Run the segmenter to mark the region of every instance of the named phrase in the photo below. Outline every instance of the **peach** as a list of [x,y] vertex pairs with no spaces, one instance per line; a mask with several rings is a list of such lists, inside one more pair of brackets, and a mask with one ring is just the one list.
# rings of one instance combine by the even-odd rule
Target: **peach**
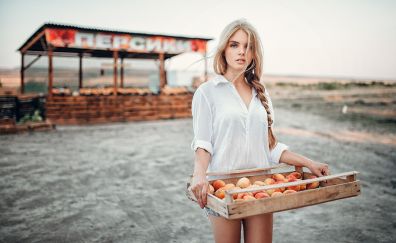
[[227,184],[222,180],[217,180],[213,182],[212,185],[214,188],[216,192],[219,188],[226,186],[225,185]]
[[243,192],[245,193],[239,193],[237,197],[237,199],[243,199],[244,196],[249,196],[247,195],[252,196],[253,196],[252,193],[248,192]]
[[306,189],[314,189],[319,187],[319,182],[312,182],[314,183],[307,184]]
[[[300,185],[296,185],[298,186],[288,186],[287,189],[290,190],[299,191],[300,189]],[[292,178],[288,180],[290,181],[288,182],[292,182],[299,181],[299,179]]]
[[[286,190],[286,188],[284,187],[280,187],[282,188],[276,188],[275,191],[279,191],[282,192]],[[283,181],[279,181],[275,182],[275,184],[281,184],[285,182]]]
[[253,185],[263,186],[267,185],[262,181],[255,181]]
[[267,192],[266,193],[270,195],[271,195],[276,191],[273,189],[269,189],[265,191]]
[[288,194],[295,193],[298,191],[287,189],[289,190],[284,191],[283,194]]
[[290,174],[286,176],[286,180],[290,181],[290,180],[294,179],[298,179],[294,176],[296,175],[292,175]]
[[271,197],[278,197],[283,195],[283,193],[278,191],[277,191],[273,193],[272,192]]
[[236,184],[236,186],[240,187],[241,188],[246,188],[251,185],[251,183],[249,179],[245,177],[241,178],[240,178]]
[[[236,199],[238,198],[238,193],[234,193],[236,194],[233,194],[233,198]],[[231,190],[235,190],[242,189],[240,187],[235,187]]]
[[219,189],[215,191],[215,196],[221,199],[225,198],[225,192],[224,188],[219,188]]
[[273,174],[272,177],[274,180],[279,181],[284,181],[285,179],[284,175],[280,174]]
[[286,177],[288,178],[289,177],[293,177],[297,179],[301,179],[302,177],[301,173],[296,171],[291,173]]
[[[278,189],[274,189],[274,192],[279,192],[283,193],[284,190],[281,190],[281,188],[276,188]],[[285,190],[287,189],[285,188],[284,188]]]
[[[306,189],[314,189],[318,187],[319,187],[319,182],[312,182],[314,183],[310,183],[306,185]],[[307,174],[306,179],[313,179],[318,177],[314,175],[313,175],[308,175]]]
[[214,193],[214,187],[213,186],[209,184],[209,189],[208,193],[213,195]]
[[226,184],[224,187],[225,190],[229,190],[235,188],[235,185],[232,183],[228,183],[230,184]]
[[275,183],[275,180],[271,178],[266,178],[264,181],[265,185],[271,185]]
[[257,193],[256,193],[254,197],[257,199],[270,197],[270,195],[264,192],[259,192]]
[[[256,188],[260,186],[254,184],[247,187],[248,188]],[[260,191],[254,191],[250,193],[254,194],[253,195],[253,196]]]
[[248,201],[252,200],[256,200],[256,198],[250,195],[245,195],[243,198],[243,200]]

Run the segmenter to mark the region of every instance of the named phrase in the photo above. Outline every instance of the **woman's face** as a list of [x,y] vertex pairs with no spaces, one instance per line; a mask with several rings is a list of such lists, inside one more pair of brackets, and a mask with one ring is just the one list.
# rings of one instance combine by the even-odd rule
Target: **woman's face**
[[242,30],[239,30],[233,34],[229,40],[226,47],[225,52],[225,57],[227,64],[227,69],[232,69],[229,71],[244,71],[251,62],[252,60],[252,48],[251,44],[248,51],[247,49],[248,43],[248,36],[246,32]]

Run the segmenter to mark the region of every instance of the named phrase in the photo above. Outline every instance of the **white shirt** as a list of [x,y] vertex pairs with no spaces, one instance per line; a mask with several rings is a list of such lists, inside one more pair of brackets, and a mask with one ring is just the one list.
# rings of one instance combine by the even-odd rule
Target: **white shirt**
[[[279,163],[280,156],[284,150],[288,149],[288,146],[279,142],[271,152],[269,149],[268,134],[268,125],[267,114],[257,95],[256,90],[252,87],[252,99],[248,108],[245,104],[232,82],[228,81],[223,75],[218,75],[202,84],[195,92],[192,102],[192,110],[194,137],[191,147],[194,151],[198,148],[203,148],[211,154],[211,159],[207,172],[225,172],[233,170],[268,167],[272,164]],[[272,103],[267,90],[265,94],[269,103],[271,114],[275,123]]]

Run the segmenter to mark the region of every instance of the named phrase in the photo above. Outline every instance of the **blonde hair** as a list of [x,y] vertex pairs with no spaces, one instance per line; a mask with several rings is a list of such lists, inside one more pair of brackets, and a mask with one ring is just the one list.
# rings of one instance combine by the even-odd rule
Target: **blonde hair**
[[270,151],[277,145],[277,140],[272,130],[273,119],[272,118],[268,100],[265,94],[265,86],[259,81],[262,75],[263,63],[263,58],[261,41],[255,28],[243,18],[232,22],[225,27],[221,34],[216,52],[214,56],[214,61],[213,63],[215,72],[220,75],[224,75],[227,70],[227,63],[225,57],[225,50],[231,37],[239,30],[243,30],[248,36],[248,44],[247,51],[250,47],[252,51],[252,61],[243,72],[244,72],[244,76],[250,86],[255,89],[262,104],[266,110],[268,121],[268,138]]

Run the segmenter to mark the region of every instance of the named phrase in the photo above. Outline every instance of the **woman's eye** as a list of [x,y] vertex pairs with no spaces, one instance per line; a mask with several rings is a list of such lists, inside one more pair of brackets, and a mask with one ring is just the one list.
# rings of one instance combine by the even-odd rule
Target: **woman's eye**
[[237,47],[237,44],[234,43],[229,46],[231,47]]

